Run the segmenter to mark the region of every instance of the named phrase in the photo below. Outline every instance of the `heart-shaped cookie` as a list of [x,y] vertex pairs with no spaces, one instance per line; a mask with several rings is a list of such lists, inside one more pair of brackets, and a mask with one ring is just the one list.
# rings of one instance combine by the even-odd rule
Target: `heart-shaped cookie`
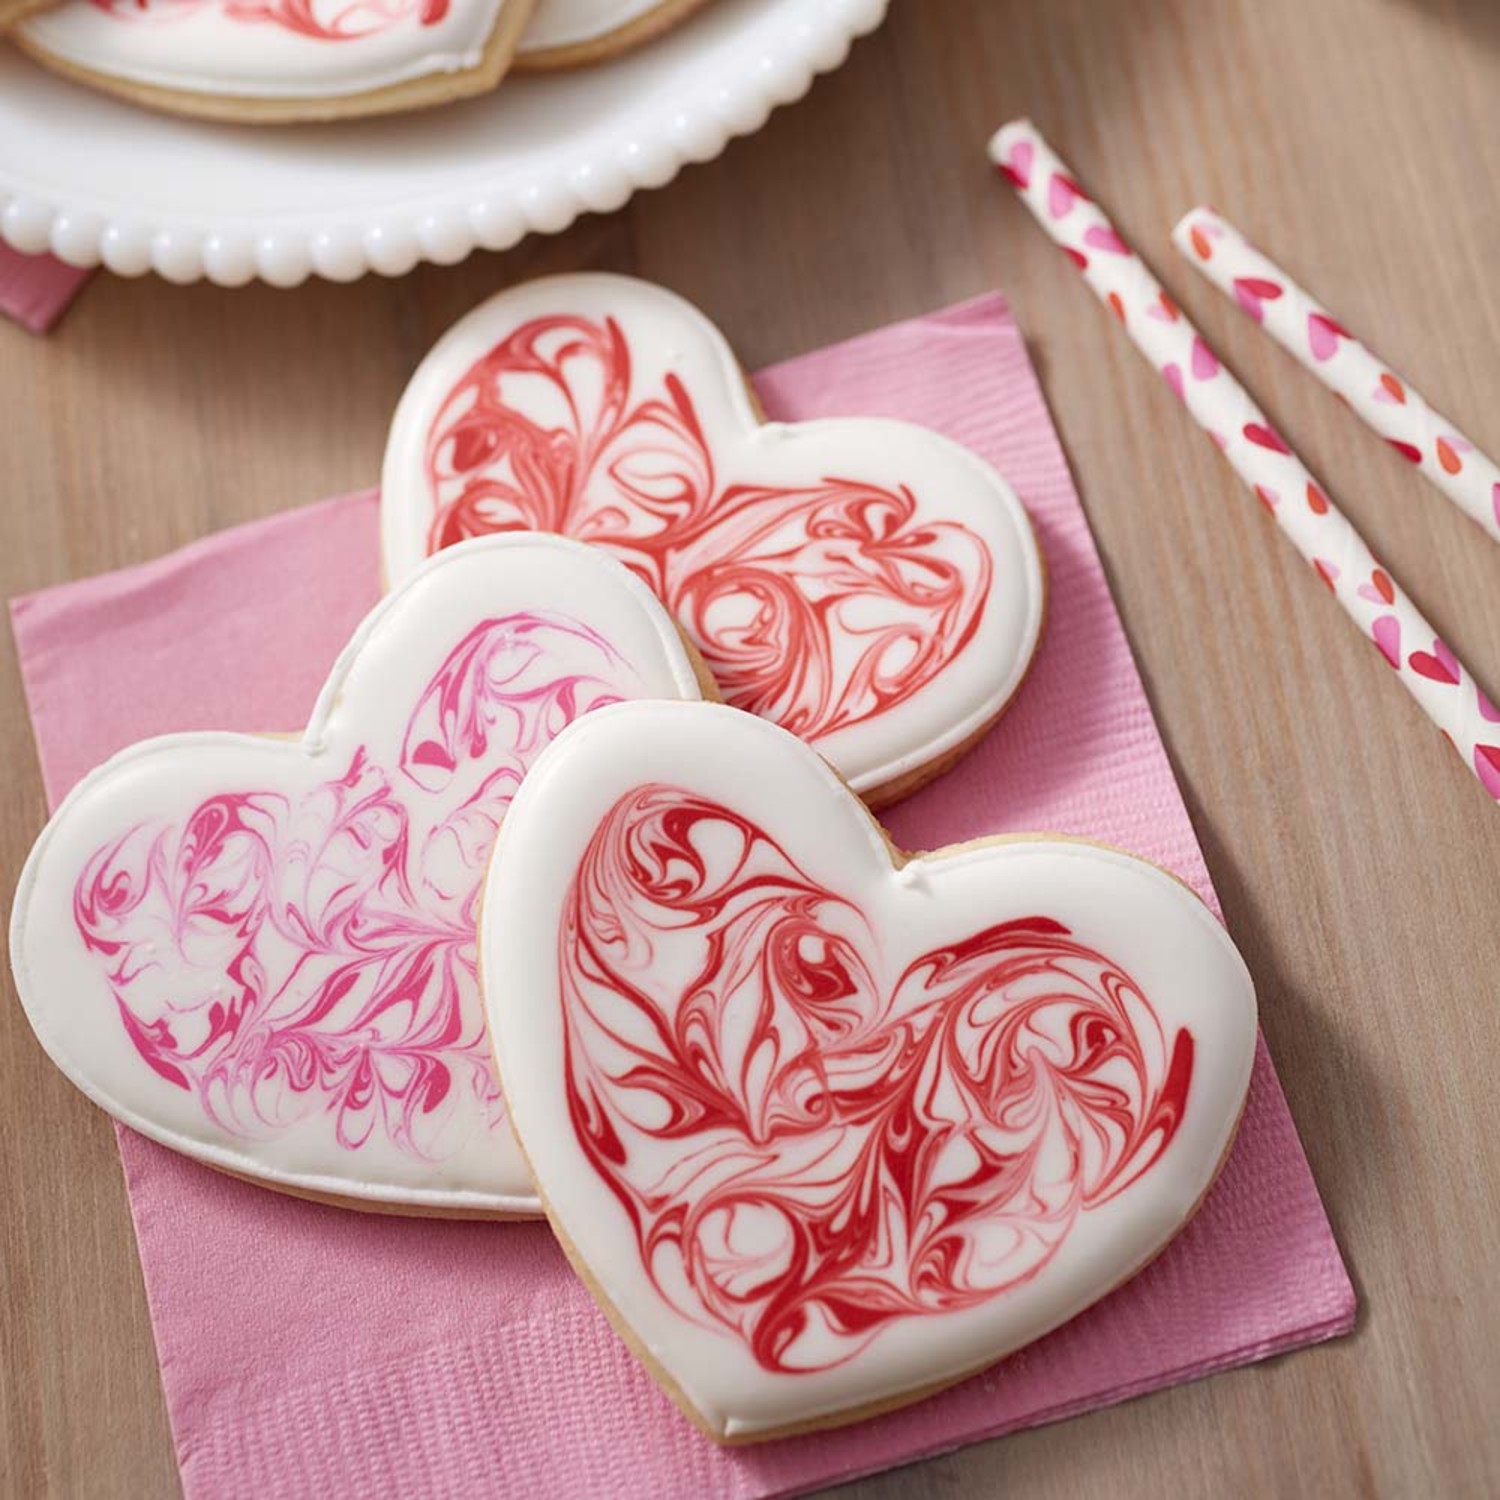
[[974,455],[929,431],[904,423],[862,419],[762,425],[732,354],[715,327],[674,293],[629,278],[594,274],[547,278],[504,291],[457,324],[426,357],[399,404],[384,464],[382,525],[386,575],[396,583],[431,552],[470,535],[521,528],[565,533],[609,548],[653,587],[702,652],[725,700],[779,723],[815,746],[868,801],[890,801],[944,768],[1001,712],[1026,673],[1044,618],[1043,570],[1026,514],[1003,479]]
[[856,1419],[962,1378],[1059,1325],[1142,1268],[1189,1218],[1226,1157],[1248,1086],[1257,1030],[1253,984],[1225,931],[1186,886],[1148,863],[1088,843],[1036,836],[984,841],[902,860],[855,798],[814,754],[778,728],[715,704],[635,703],[606,708],[567,729],[536,763],[498,838],[479,929],[486,1009],[515,1126],[556,1233],[619,1330],[688,1413],[717,1440],[740,1441]]
[[496,1086],[478,992],[474,935],[478,898],[497,824],[532,761],[566,723],[600,705],[635,697],[697,698],[696,668],[669,618],[639,581],[605,555],[560,538],[489,538],[435,558],[367,617],[333,670],[301,740],[196,732],[146,741],[117,755],[72,791],[39,839],[23,873],[13,912],[10,954],[23,1006],[46,1051],[81,1089],[118,1119],[199,1161],[288,1190],[374,1208],[451,1214],[534,1213],[539,1209]]
[[15,39],[22,48],[61,74],[149,107],[208,118],[269,123],[387,113],[432,104],[493,89],[504,75],[533,9],[534,0],[380,0],[353,5],[344,0],[64,0],[16,27]]

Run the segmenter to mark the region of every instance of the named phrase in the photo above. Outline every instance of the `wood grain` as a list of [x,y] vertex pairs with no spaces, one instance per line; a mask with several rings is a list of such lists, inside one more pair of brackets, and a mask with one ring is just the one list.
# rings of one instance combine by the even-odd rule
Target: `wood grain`
[[[608,266],[663,279],[710,310],[751,367],[999,284],[1025,327],[1233,931],[1259,980],[1265,1029],[1364,1308],[1352,1338],[851,1487],[857,1497],[1220,1494],[1478,1495],[1500,1491],[1500,1097],[1493,1060],[1500,1055],[1500,815],[1146,369],[985,165],[981,143],[1002,119],[1029,112],[1105,200],[1466,661],[1500,688],[1500,551],[1174,258],[1166,234],[1181,210],[1213,200],[1488,448],[1500,450],[1500,9],[1489,0],[1159,0],[898,0],[891,22],[806,100],[713,164],[559,238],[391,282],[234,292],[99,279],[51,340],[0,327],[0,588],[7,595],[152,557],[208,531],[373,480],[392,404],[421,353],[448,323],[499,284],[543,271]],[[120,1497],[171,1495],[177,1484],[110,1126],[44,1060],[13,1003],[0,1004],[0,1163],[4,1170],[0,1494]],[[8,890],[44,811],[14,660],[4,658],[1,740],[14,788],[0,809],[0,858]]]

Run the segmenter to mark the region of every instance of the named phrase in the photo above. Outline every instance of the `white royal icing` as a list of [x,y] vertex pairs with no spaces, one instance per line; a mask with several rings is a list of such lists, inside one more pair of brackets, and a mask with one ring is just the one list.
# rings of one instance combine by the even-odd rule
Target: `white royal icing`
[[894,421],[861,419],[761,424],[729,346],[714,326],[686,301],[658,286],[610,274],[546,278],[503,291],[462,320],[433,348],[412,379],[394,419],[383,471],[383,552],[388,577],[397,581],[434,549],[464,535],[517,527],[559,531],[607,546],[650,583],[700,647],[726,701],[770,717],[809,740],[861,793],[879,789],[959,748],[1003,708],[1023,678],[1043,625],[1042,563],[1024,510],[1005,481],[972,453],[925,429]]
[[182,92],[262,99],[338,98],[477,68],[504,10],[518,0],[68,0],[27,20],[19,30],[25,40],[49,56],[96,74],[139,85]]
[[673,624],[642,585],[604,554],[556,537],[488,538],[438,556],[369,614],[332,670],[301,741],[225,733],[184,733],[146,741],[116,755],[70,793],[38,840],[22,875],[13,914],[10,951],[21,1001],[52,1060],[97,1104],[150,1137],[209,1164],[292,1189],[382,1204],[477,1212],[537,1212],[538,1205],[496,1086],[475,975],[477,905],[495,828],[529,763],[570,718],[625,697],[697,698],[699,684]]
[[600,40],[662,8],[663,0],[541,0],[523,38],[520,49],[521,55]]
[[817,757],[778,728],[715,704],[635,703],[606,708],[565,730],[533,768],[496,843],[480,931],[486,1009],[513,1118],[556,1231],[639,1348],[712,1434],[734,1440],[844,1418],[975,1371],[1066,1321],[1145,1264],[1193,1212],[1228,1150],[1248,1087],[1257,1031],[1253,983],[1226,932],[1188,888],[1157,868],[1114,850],[1039,835],[916,856],[897,869],[877,827]]

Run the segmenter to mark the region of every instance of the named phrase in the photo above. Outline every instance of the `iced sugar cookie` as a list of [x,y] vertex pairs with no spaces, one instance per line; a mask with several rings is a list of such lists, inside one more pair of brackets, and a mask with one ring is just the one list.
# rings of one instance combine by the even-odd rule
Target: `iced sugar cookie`
[[213,119],[275,123],[387,113],[439,103],[490,90],[501,80],[530,17],[533,0],[210,0],[66,0],[18,26],[14,38],[28,53],[68,77],[145,106]]
[[945,767],[1004,709],[1025,675],[1040,635],[1044,605],[1043,566],[1025,512],[1004,480],[973,454],[925,429],[884,419],[761,424],[731,351],[714,326],[684,300],[658,286],[614,275],[589,274],[542,279],[504,291],[459,322],[424,359],[397,409],[383,469],[383,551],[388,578],[396,583],[431,553],[467,536],[521,528],[565,533],[607,547],[654,588],[700,649],[726,701],[781,723],[816,747],[862,795],[877,803],[902,795]]
[[623,53],[662,34],[708,2],[704,0],[541,0],[522,40],[516,59],[517,67],[529,70],[554,69],[586,65]]
[[39,839],[21,877],[12,919],[10,959],[31,1026],[52,1058],[93,1101],[146,1135],[210,1165],[293,1192],[381,1210],[471,1215],[538,1211],[496,1084],[475,978],[475,910],[496,826],[536,755],[565,724],[601,705],[640,696],[697,697],[698,678],[673,624],[645,587],[605,555],[557,538],[509,536],[454,549],[418,572],[368,616],[337,663],[301,740],[222,733],[179,734],[143,742],[114,757],[72,791]]
[[557,1235],[627,1341],[690,1416],[717,1440],[740,1441],[844,1422],[914,1399],[988,1365],[1072,1317],[1149,1262],[1194,1211],[1227,1155],[1248,1087],[1257,1027],[1252,981],[1222,926],[1183,884],[1150,864],[1088,843],[1025,835],[903,857],[820,759],[781,729],[719,705],[634,703],[604,709],[564,731],[532,769],[497,840],[480,929],[485,1001],[514,1123]]

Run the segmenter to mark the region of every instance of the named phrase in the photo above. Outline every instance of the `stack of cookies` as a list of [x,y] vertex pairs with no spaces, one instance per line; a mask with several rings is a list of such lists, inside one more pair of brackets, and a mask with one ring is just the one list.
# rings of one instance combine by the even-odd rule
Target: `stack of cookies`
[[944,773],[1021,692],[1044,629],[1044,565],[1024,509],[1000,474],[928,430],[876,419],[764,425],[721,334],[673,293],[622,277],[557,277],[506,290],[453,328],[418,369],[395,415],[382,481],[384,598],[340,656],[301,738],[195,732],[129,748],[78,785],[38,840],[16,897],[10,951],[23,1004],[50,1056],[94,1101],[139,1131],[216,1169],[351,1209],[504,1219],[542,1214],[619,1333],[693,1420],[722,1442],[858,1420],[957,1381],[1054,1328],[1142,1268],[1189,1218],[1228,1154],[1248,1086],[1257,1030],[1252,983],[1226,932],[1184,884],[1130,855],[1054,834],[1009,835],[911,857],[894,850],[872,812]]

